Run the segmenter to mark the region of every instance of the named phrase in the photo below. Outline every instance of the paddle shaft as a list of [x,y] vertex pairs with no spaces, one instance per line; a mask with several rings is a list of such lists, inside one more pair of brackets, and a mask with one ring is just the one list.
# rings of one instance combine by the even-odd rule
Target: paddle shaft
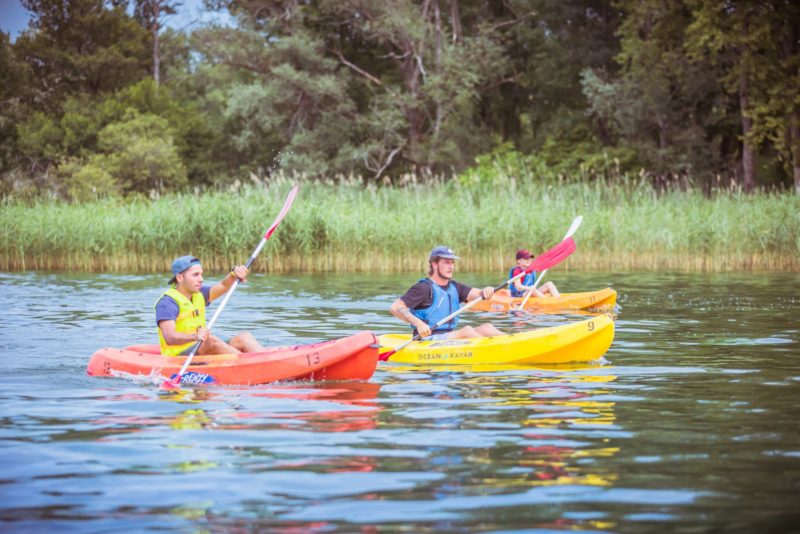
[[[277,226],[285,216],[292,204],[297,193],[299,186],[295,186],[289,193],[281,211],[273,222],[249,257],[245,264],[246,269],[250,267],[267,242]],[[216,321],[240,283],[240,279],[236,278],[232,286],[225,294],[223,299],[208,323],[207,330],[210,332]],[[198,340],[195,344],[187,356],[180,370],[174,379],[168,382],[175,384],[179,384],[182,377],[191,363],[192,359],[202,343],[202,340]]]
[[539,276],[535,279],[533,287],[528,291],[527,291],[525,296],[523,300],[519,305],[519,309],[524,309],[524,307],[527,302],[536,289],[546,273],[547,273],[547,269],[543,270]]
[[[539,276],[537,276],[534,282],[533,288],[527,292],[524,298],[519,307],[519,309],[524,309],[524,307],[527,302],[544,277],[548,270],[549,269],[544,269]],[[570,237],[576,232],[582,221],[582,215],[578,215],[573,221],[570,227],[565,235],[564,240]]]

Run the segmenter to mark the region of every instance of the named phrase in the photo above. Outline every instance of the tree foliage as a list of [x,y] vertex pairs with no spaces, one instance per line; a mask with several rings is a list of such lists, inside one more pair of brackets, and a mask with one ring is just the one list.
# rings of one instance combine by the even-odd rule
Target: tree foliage
[[77,199],[224,184],[252,174],[263,178],[276,168],[320,178],[352,174],[366,181],[402,182],[408,172],[424,180],[461,174],[463,182],[485,181],[494,169],[507,169],[513,179],[540,180],[554,176],[579,180],[622,179],[627,175],[648,176],[658,187],[694,183],[706,189],[732,180],[746,187],[792,185],[800,191],[800,7],[787,0],[677,0],[458,0],[211,0],[206,4],[235,15],[233,26],[211,25],[189,32],[164,26],[179,3],[170,0],[23,0],[33,16],[30,28],[13,42],[0,34],[0,195],[37,191]]

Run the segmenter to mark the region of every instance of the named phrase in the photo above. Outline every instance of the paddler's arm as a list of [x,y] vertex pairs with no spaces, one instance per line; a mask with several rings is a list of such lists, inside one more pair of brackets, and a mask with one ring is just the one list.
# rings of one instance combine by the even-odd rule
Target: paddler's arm
[[545,295],[533,286],[523,285],[518,279],[515,283],[517,289],[521,292],[531,292],[533,297],[542,297]]
[[193,333],[182,333],[176,331],[176,322],[171,320],[161,320],[158,325],[164,339],[169,345],[181,345],[200,340],[205,341],[209,334],[208,330],[202,327]]
[[400,320],[410,324],[416,328],[421,337],[428,337],[431,333],[430,326],[419,318],[413,315],[407,305],[401,299],[397,299],[390,307],[391,314]]
[[211,287],[209,295],[209,301],[213,301],[226,293],[233,285],[237,277],[242,283],[246,281],[246,277],[249,271],[244,265],[239,265],[234,268],[223,280]]
[[527,291],[533,288],[532,287],[532,286],[523,285],[522,280],[522,278],[518,278],[514,283],[516,289],[521,292]]
[[490,299],[494,293],[494,287],[489,286],[482,289],[476,288],[471,289],[468,295],[467,302],[470,302],[482,296],[486,300]]

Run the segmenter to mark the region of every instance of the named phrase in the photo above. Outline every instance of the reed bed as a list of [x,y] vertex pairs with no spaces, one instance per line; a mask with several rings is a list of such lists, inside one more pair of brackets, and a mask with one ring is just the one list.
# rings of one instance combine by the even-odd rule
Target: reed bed
[[[579,250],[558,268],[588,270],[598,269],[719,271],[726,270],[772,270],[797,271],[800,266],[800,196],[788,194],[722,192],[708,199],[695,190],[658,193],[645,184],[609,185],[598,183],[537,184],[506,179],[488,186],[464,185],[456,181],[399,187],[365,187],[353,179],[333,183],[305,182],[291,211],[271,238],[253,269],[264,272],[327,271],[364,272],[423,271],[428,251],[437,244],[450,245],[462,258],[460,270],[504,270],[514,263],[514,251],[522,247],[541,252],[559,241],[575,216],[582,213],[584,221],[576,236]],[[187,253],[200,257],[208,270],[224,270],[244,261],[280,208],[291,184],[285,178],[270,183],[240,187],[233,191],[211,191],[171,195],[155,199],[109,199],[79,204],[46,201],[28,202],[5,200],[0,206],[0,270],[66,270],[136,272],[168,272],[172,258]]]

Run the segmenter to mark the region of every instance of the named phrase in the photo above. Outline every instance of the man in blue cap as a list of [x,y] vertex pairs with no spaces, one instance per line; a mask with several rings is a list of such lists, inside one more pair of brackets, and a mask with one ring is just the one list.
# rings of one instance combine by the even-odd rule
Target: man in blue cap
[[477,327],[467,326],[457,329],[458,316],[433,330],[434,325],[460,308],[460,303],[471,301],[481,296],[485,299],[490,299],[494,291],[492,287],[478,289],[459,283],[452,279],[456,260],[461,259],[447,246],[438,246],[433,248],[429,256],[428,278],[421,279],[391,305],[390,310],[395,317],[410,324],[414,330],[414,334],[428,340],[456,339],[497,336],[504,334],[488,322]]
[[236,266],[222,281],[213,286],[203,285],[203,270],[199,259],[190,255],[178,257],[172,264],[172,278],[169,282],[171,287],[160,296],[155,306],[158,331],[162,354],[172,356],[188,354],[197,341],[202,341],[196,353],[201,355],[210,354],[225,354],[263,351],[264,347],[258,343],[250,333],[246,332],[236,335],[227,343],[212,334],[206,329],[205,310],[210,302],[223,295],[230,289],[237,278],[244,283],[249,270],[243,265]]

